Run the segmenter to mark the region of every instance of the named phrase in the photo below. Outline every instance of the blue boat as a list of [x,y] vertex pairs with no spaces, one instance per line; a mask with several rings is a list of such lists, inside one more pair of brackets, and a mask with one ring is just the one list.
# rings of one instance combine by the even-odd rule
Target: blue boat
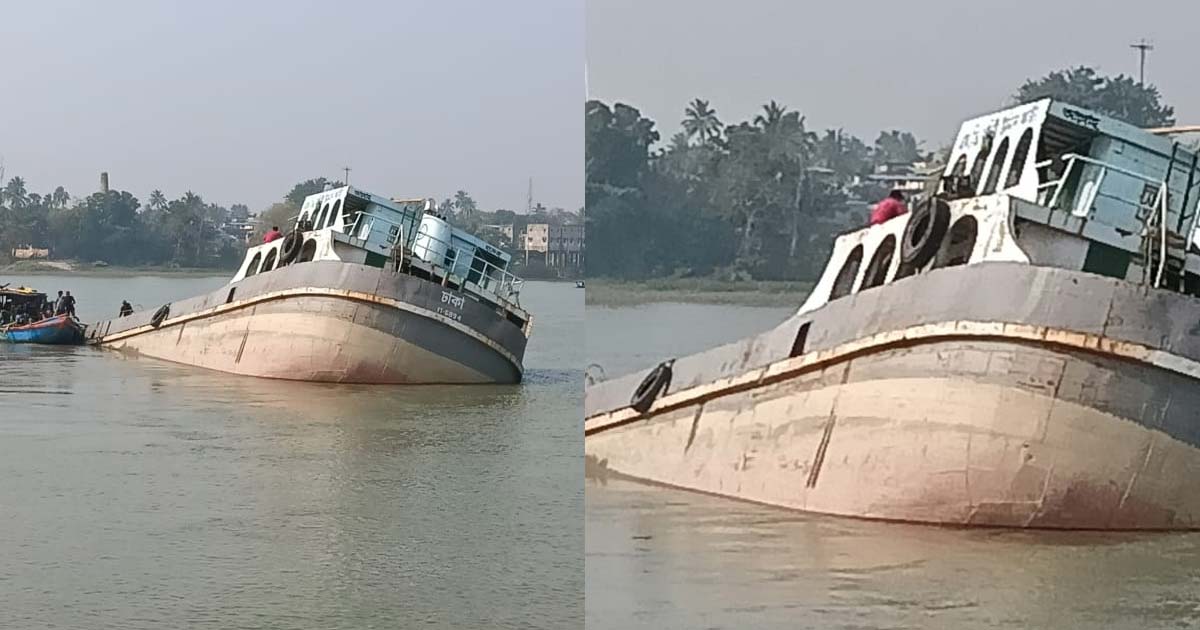
[[5,285],[0,287],[0,341],[15,343],[27,343],[61,345],[74,345],[83,343],[84,327],[71,315],[44,316],[49,308],[45,294],[27,287],[9,288]]
[[84,334],[83,327],[72,316],[64,314],[45,319],[29,324],[0,327],[0,339],[13,343],[29,343],[59,345],[77,345],[83,342]]

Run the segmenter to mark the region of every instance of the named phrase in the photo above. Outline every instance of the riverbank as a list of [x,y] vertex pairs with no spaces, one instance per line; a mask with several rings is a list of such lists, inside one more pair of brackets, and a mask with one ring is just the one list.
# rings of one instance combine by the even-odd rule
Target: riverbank
[[18,261],[0,266],[0,284],[4,275],[41,275],[107,277],[156,276],[185,277],[233,276],[235,270],[218,268],[186,268],[159,266],[97,266],[69,261]]
[[811,290],[814,283],[801,281],[725,281],[701,278],[695,279],[664,278],[637,282],[602,279],[587,279],[586,304],[601,306],[628,306],[658,302],[670,302],[724,304],[751,306],[800,306]]

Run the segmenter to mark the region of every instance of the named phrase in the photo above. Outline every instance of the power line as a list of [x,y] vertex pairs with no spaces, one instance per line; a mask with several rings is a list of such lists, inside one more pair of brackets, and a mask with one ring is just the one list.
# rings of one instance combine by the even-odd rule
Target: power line
[[1144,74],[1145,60],[1147,52],[1155,48],[1143,38],[1138,42],[1130,45],[1130,47],[1139,51],[1139,84],[1144,85]]

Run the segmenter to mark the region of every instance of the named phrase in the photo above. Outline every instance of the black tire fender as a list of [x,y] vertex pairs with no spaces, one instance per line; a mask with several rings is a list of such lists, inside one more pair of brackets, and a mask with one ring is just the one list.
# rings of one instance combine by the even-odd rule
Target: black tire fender
[[644,414],[648,411],[655,401],[668,387],[672,378],[674,358],[657,365],[643,380],[636,389],[630,401],[630,406],[639,413]]
[[293,231],[285,238],[280,250],[278,261],[279,266],[289,264],[295,260],[299,255],[302,249],[304,242],[303,234],[297,231]]
[[930,261],[939,249],[948,229],[950,218],[950,206],[945,200],[935,197],[921,203],[913,210],[902,235],[901,250],[901,262],[912,267],[921,267]]
[[170,311],[170,304],[165,304],[155,311],[151,318],[150,323],[153,328],[158,328],[169,315]]

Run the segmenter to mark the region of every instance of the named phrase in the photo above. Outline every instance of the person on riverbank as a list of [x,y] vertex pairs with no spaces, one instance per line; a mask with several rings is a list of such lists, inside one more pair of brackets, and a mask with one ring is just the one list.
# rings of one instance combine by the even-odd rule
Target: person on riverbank
[[133,307],[131,305],[127,300],[123,300],[119,312],[119,317],[123,317],[131,315],[133,311]]
[[892,190],[886,198],[876,204],[870,214],[869,225],[875,225],[880,224],[908,212],[903,195],[900,190]]
[[273,241],[283,237],[283,236],[278,227],[279,226],[273,226],[270,231],[265,234],[263,239],[263,243],[269,243]]

